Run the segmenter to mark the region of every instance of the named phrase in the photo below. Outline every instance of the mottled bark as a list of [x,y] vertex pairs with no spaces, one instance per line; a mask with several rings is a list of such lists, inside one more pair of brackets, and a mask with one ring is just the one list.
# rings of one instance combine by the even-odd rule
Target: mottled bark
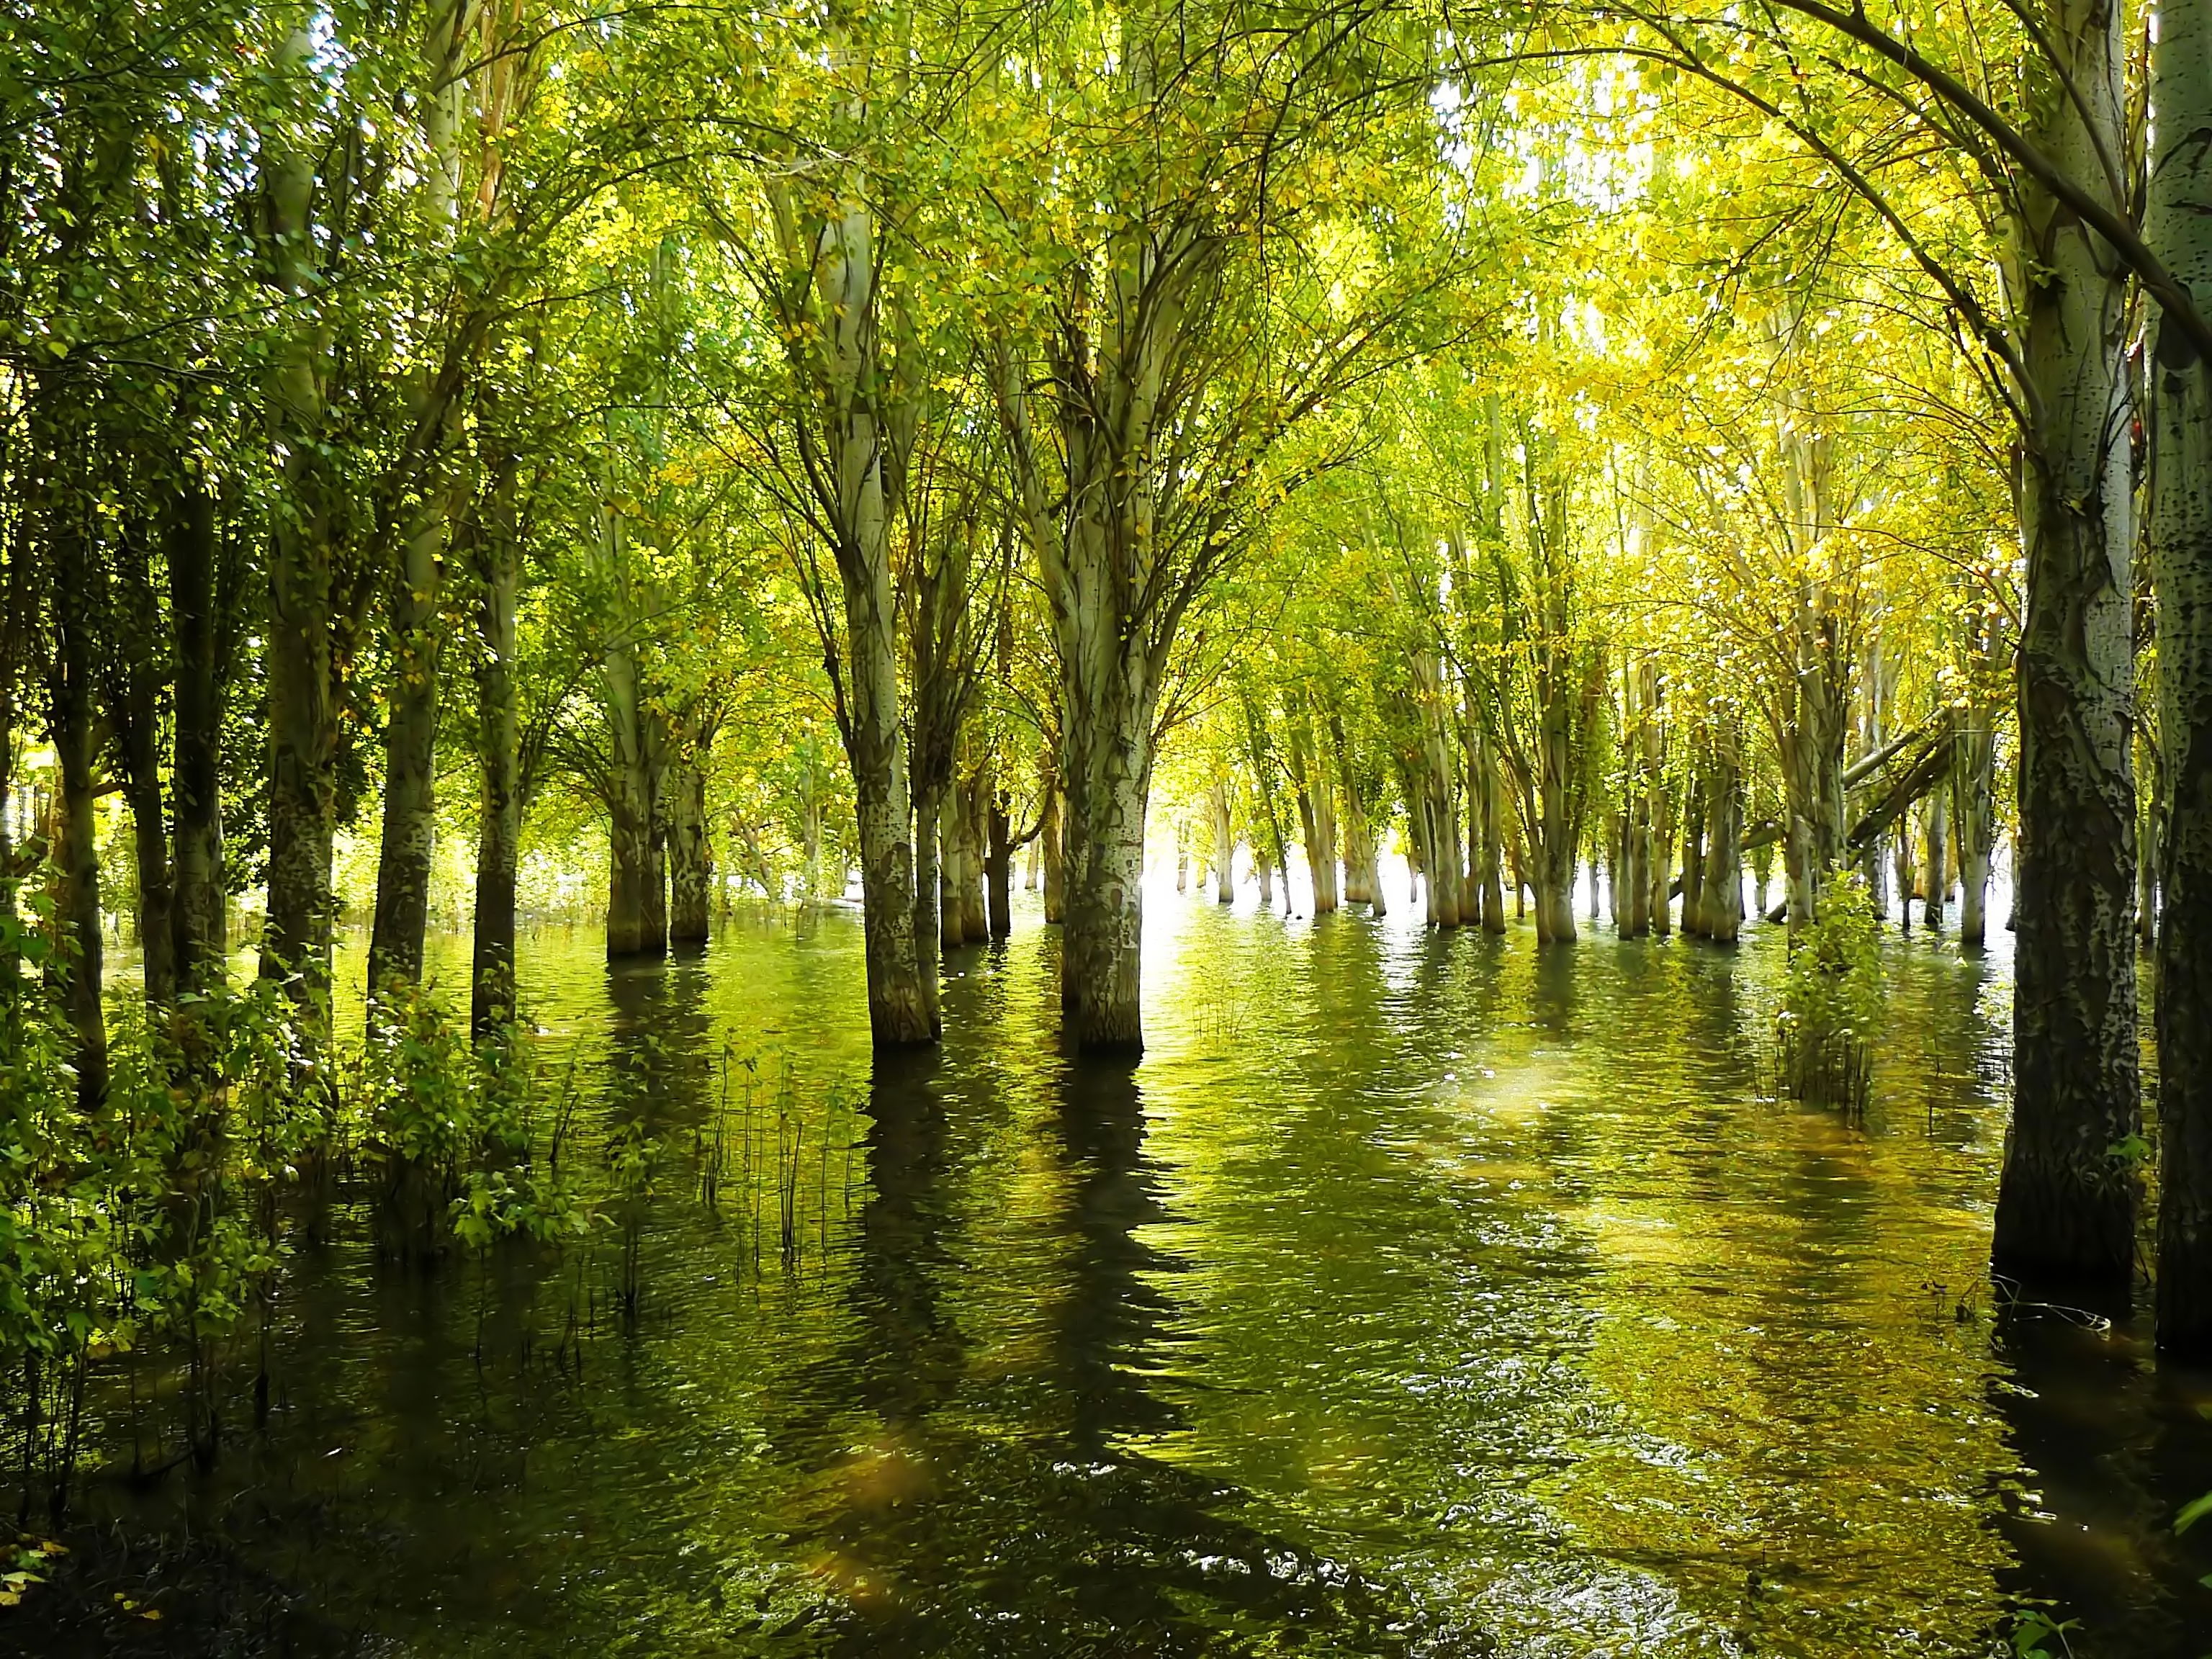
[[917,899],[908,766],[899,690],[887,451],[898,439],[890,368],[883,353],[878,315],[877,228],[869,179],[855,167],[795,177],[771,196],[787,277],[777,288],[794,375],[807,394],[795,418],[820,456],[818,498],[836,571],[842,638],[836,638],[826,597],[819,603],[825,647],[831,655],[841,732],[854,786],[871,1033],[878,1046],[930,1042],[938,1036],[922,986],[914,925]]
[[[2160,1177],[2155,1337],[2162,1351],[2190,1360],[2212,1359],[2212,381],[2178,324],[2161,315],[2153,322],[2149,378],[2153,451],[2148,544],[2158,598],[2160,734],[2166,766],[2157,853],[2160,910],[2157,932]],[[2203,305],[2212,285],[2212,20],[2202,3],[2161,8],[2152,91],[2156,134],[2147,231],[2154,250]]]
[[1711,930],[1705,906],[1705,882],[1707,798],[1712,784],[1709,769],[1702,767],[1694,772],[1687,786],[1682,826],[1680,885],[1682,931],[1690,937],[1708,937]]
[[1930,933],[1942,927],[1948,888],[1948,813],[1945,791],[1940,787],[1929,796],[1924,806],[1923,823],[1926,850],[1926,878],[1923,919]]
[[1717,737],[1717,750],[1708,773],[1701,908],[1705,936],[1722,945],[1737,943],[1742,915],[1741,854],[1742,814],[1739,766],[1732,740],[1725,732]]
[[963,799],[959,823],[961,840],[961,879],[958,890],[962,942],[971,944],[985,942],[990,935],[986,895],[988,833],[993,783],[989,754],[979,746],[975,766],[959,787]]
[[[2026,607],[2019,651],[2020,819],[2014,1003],[2014,1103],[2000,1185],[1993,1250],[1997,1269],[2029,1283],[2094,1281],[2122,1294],[2130,1283],[2140,1186],[2134,1166],[2116,1150],[2136,1135],[2140,1121],[2133,930],[2135,803],[2129,744],[2132,720],[2131,512],[2126,356],[2130,325],[2125,272],[2077,216],[2023,182],[2015,279],[2026,315],[2021,351],[2033,408],[2022,449],[2019,495],[2027,562]],[[2045,70],[2033,74],[2030,131],[2042,150],[2087,189],[2109,195],[2103,158],[2125,154],[2124,15],[2107,0],[2059,0],[2045,22],[2068,84]]]
[[1086,1049],[1133,1049],[1141,1047],[1140,985],[1144,829],[1152,758],[1151,699],[1103,697],[1086,709],[1070,707],[1068,886],[1063,951],[1063,1006],[1079,1045]]
[[672,944],[702,945],[710,937],[714,863],[707,823],[705,775],[702,756],[681,750],[671,757],[664,781],[667,809],[666,843],[670,897],[668,933]]
[[1334,912],[1340,904],[1336,817],[1327,771],[1316,763],[1311,724],[1303,708],[1290,720],[1288,757],[1313,893],[1313,914],[1316,916]]
[[933,1033],[942,1035],[942,878],[940,866],[941,823],[945,787],[942,782],[915,776],[911,791],[915,808],[916,895],[913,926],[920,988]]

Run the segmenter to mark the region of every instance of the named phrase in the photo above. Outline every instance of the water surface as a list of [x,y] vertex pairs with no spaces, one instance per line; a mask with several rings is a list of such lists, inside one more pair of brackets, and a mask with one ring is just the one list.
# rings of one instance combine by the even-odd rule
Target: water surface
[[532,937],[522,976],[548,1076],[576,1079],[580,1144],[637,1150],[649,1172],[588,1247],[413,1272],[378,1266],[362,1224],[304,1255],[283,1311],[267,1431],[235,1433],[216,1469],[141,1496],[95,1479],[90,1505],[138,1531],[214,1538],[290,1602],[295,1645],[429,1655],[1958,1655],[1996,1652],[2018,1597],[2057,1599],[2077,1653],[2192,1659],[2212,1647],[2212,1558],[2168,1529],[2175,1509],[2212,1483],[2206,1380],[2154,1368],[2142,1334],[2045,1311],[1997,1320],[1984,1271],[2002,1125],[2008,957],[1960,962],[1948,940],[1892,942],[1876,1105],[1864,1126],[1771,1097],[1765,1036],[1781,940],[1756,933],[1739,951],[1594,933],[1567,951],[1345,914],[1313,923],[1159,893],[1147,915],[1146,1054],[1137,1066],[1069,1062],[1057,1049],[1056,936],[1027,910],[1011,944],[955,956],[942,1053],[877,1062],[867,1053],[858,920],[840,910],[732,920],[701,957],[609,970],[590,932]]

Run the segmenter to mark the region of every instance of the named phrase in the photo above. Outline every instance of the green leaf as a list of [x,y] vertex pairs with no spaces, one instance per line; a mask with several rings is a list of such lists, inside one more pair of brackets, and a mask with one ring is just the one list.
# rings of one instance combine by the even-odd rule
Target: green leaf
[[2177,1517],[2174,1527],[2177,1534],[2186,1532],[2194,1523],[2212,1513],[2212,1492],[2208,1492],[2185,1506]]

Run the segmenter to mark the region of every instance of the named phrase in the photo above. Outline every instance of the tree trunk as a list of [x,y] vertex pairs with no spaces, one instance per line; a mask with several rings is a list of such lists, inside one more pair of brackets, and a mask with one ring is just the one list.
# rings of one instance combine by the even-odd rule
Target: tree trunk
[[1476,867],[1480,924],[1486,933],[1498,937],[1507,930],[1502,872],[1503,857],[1502,791],[1495,751],[1490,735],[1477,722],[1473,748],[1474,775],[1470,781],[1471,812],[1476,821],[1480,858]]
[[215,502],[199,477],[189,468],[171,504],[166,544],[176,652],[171,793],[173,820],[173,932],[177,978],[187,988],[200,988],[221,981],[228,940],[222,836],[221,738],[224,657],[219,610],[220,542]]
[[1233,866],[1235,840],[1227,777],[1218,775],[1212,786],[1209,802],[1213,838],[1212,860],[1216,902],[1221,904],[1232,904],[1234,898]]
[[[282,333],[270,362],[265,397],[279,508],[270,515],[266,665],[270,758],[267,805],[267,912],[261,963],[262,975],[284,976],[319,1023],[325,1015],[333,909],[331,862],[337,801],[337,708],[338,505],[344,493],[325,420],[326,337],[316,300],[322,275],[315,270],[312,208],[318,182],[313,155],[281,129],[264,134],[264,215],[276,286],[286,297]],[[281,70],[303,75],[314,51],[307,27],[301,23],[286,40],[278,55]]]
[[1302,706],[1289,722],[1289,760],[1312,890],[1312,910],[1316,916],[1335,912],[1340,904],[1335,817],[1326,772],[1316,764],[1310,720]]
[[1709,770],[1705,865],[1701,885],[1701,912],[1707,936],[1718,943],[1732,945],[1738,941],[1742,915],[1741,854],[1741,811],[1738,763],[1734,748],[1724,738]]
[[1068,697],[1066,712],[1069,814],[1067,916],[1063,949],[1063,1005],[1078,1047],[1086,1050],[1141,1049],[1140,987],[1144,830],[1152,763],[1152,699],[1134,687],[1111,695]]
[[940,864],[941,819],[945,786],[931,781],[917,780],[911,789],[915,815],[915,899],[913,924],[919,981],[926,1012],[933,1033],[942,1035],[941,972],[943,902]]
[[643,954],[665,957],[668,945],[668,819],[665,766],[655,763],[648,834],[646,842],[647,864],[641,896],[641,948]]
[[[89,506],[75,501],[49,473],[38,485],[54,574],[52,654],[48,668],[48,732],[56,752],[59,788],[52,858],[55,869],[55,917],[66,934],[62,963],[63,1002],[76,1038],[75,1059],[80,1101],[88,1111],[104,1097],[107,1077],[107,1044],[102,1001],[103,933],[94,807],[95,687],[100,647],[93,635],[100,610],[95,594],[94,553],[83,518]],[[42,422],[52,441],[32,441],[35,465],[58,470],[66,453],[58,423]],[[57,394],[42,388],[41,401]]]
[[988,750],[983,750],[963,788],[963,801],[959,820],[962,841],[961,881],[959,893],[962,942],[969,944],[984,942],[991,936],[985,898],[987,836],[992,791],[991,765]]
[[[625,637],[609,645],[604,658],[605,709],[611,749],[609,789],[611,871],[606,935],[609,958],[659,953],[665,947],[665,910],[659,847],[662,750],[655,727],[659,716],[647,705],[634,647]],[[619,520],[608,525],[608,546],[613,550],[621,533]]]
[[1640,839],[1641,864],[1645,882],[1645,897],[1639,919],[1652,935],[1663,938],[1671,932],[1671,804],[1666,786],[1662,693],[1656,665],[1648,660],[1639,666],[1638,684],[1642,724],[1642,763],[1644,816]]
[[1942,928],[1948,885],[1948,810],[1944,789],[1939,787],[1929,798],[1925,805],[1923,824],[1926,841],[1926,895],[1923,908],[1923,921],[1931,933]]
[[471,1030],[480,1036],[515,1017],[517,887],[524,799],[515,669],[518,609],[522,573],[522,545],[514,509],[515,461],[503,453],[494,459],[472,545],[477,563],[480,648],[477,667],[481,794],[473,920],[471,1007]]
[[670,899],[668,933],[672,944],[702,945],[710,937],[713,860],[707,825],[703,757],[681,751],[671,757],[664,781],[668,806],[666,836]]
[[[2158,882],[2161,904],[2157,930],[2160,1182],[2155,1337],[2161,1350],[2188,1360],[2212,1359],[2212,388],[2207,366],[2170,320],[2155,320],[2150,369],[2153,452],[2148,544],[2158,593],[2158,671],[2164,775],[2159,795]],[[2212,201],[2204,146],[2212,125],[2212,17],[2201,4],[2161,9],[2153,65],[2156,155],[2151,169],[2148,234],[2154,249],[2203,304],[2212,291]]]
[[1046,921],[1050,925],[1065,921],[1066,884],[1063,798],[1056,781],[1048,785],[1039,837],[1042,850],[1043,906]]
[[1979,951],[1985,944],[1987,890],[1996,831],[1994,780],[1996,746],[1994,721],[1987,707],[1971,705],[1961,725],[1951,783],[1954,800],[1954,830],[1961,878],[1960,944],[1966,951]]
[[1709,793],[1713,786],[1710,771],[1701,768],[1693,772],[1686,787],[1682,830],[1681,879],[1682,930],[1686,935],[1703,938],[1711,935],[1711,927],[1705,905],[1704,883],[1706,854],[1705,841]]
[[442,623],[438,593],[447,523],[446,514],[426,502],[402,544],[402,559],[390,604],[393,658],[388,690],[383,805],[375,907],[369,957],[369,981],[372,996],[395,983],[412,984],[421,978],[436,828],[434,787]]
[[2138,830],[2136,933],[2139,947],[2147,951],[2155,950],[2159,916],[2159,872],[2161,853],[2164,807],[2156,755],[2141,732],[2137,743],[2138,777],[2142,783]]
[[772,201],[787,268],[796,281],[779,292],[806,295],[787,328],[795,369],[813,391],[801,422],[819,423],[823,463],[834,486],[825,492],[844,623],[842,665],[836,661],[839,641],[825,635],[824,643],[842,678],[837,688],[841,731],[854,786],[871,1033],[878,1047],[929,1042],[937,1036],[923,988],[915,930],[916,893],[912,800],[899,691],[886,450],[896,436],[883,399],[894,378],[879,354],[875,226],[868,181],[855,169],[811,181],[830,200],[825,212],[799,211],[793,195],[779,192]]
[[1895,830],[1894,872],[1899,897],[1899,911],[1900,932],[1909,937],[1912,930],[1912,902],[1918,891],[1917,868],[1912,847],[1913,839],[1909,815],[1901,815]]
[[[2136,1135],[2140,1121],[2133,929],[2135,795],[2128,750],[2133,709],[2126,275],[2076,216],[2021,183],[2027,209],[2014,231],[2025,270],[2015,275],[2027,318],[2022,352],[2037,410],[2024,447],[2019,493],[2027,560],[2026,607],[2020,649],[2020,839],[2014,1006],[2014,1105],[2000,1185],[1993,1252],[1997,1270],[2030,1283],[2093,1281],[2122,1295],[2130,1285],[2140,1183],[2132,1164],[2112,1151]],[[2069,87],[2039,86],[2033,138],[2071,177],[2101,192],[2105,157],[2125,154],[2124,13],[2097,0],[2063,0],[2047,23]]]
[[1005,797],[995,791],[989,795],[987,805],[988,836],[986,865],[986,894],[989,936],[994,939],[1007,939],[1012,932],[1011,907],[1012,828]]
[[[268,804],[267,915],[261,971],[287,977],[311,1004],[328,984],[333,904],[331,879],[336,815],[336,685],[332,645],[335,619],[331,548],[324,532],[297,507],[273,514],[269,579],[270,630],[265,654],[270,751]],[[306,484],[294,482],[295,455],[283,467],[288,496],[295,502]]]
[[650,951],[647,890],[655,872],[652,852],[653,814],[650,803],[633,776],[618,774],[611,805],[609,834],[611,860],[606,936],[607,954],[611,959],[639,956]]
[[965,866],[969,841],[964,823],[970,798],[954,771],[944,792],[939,816],[939,846],[937,863],[939,918],[937,933],[940,951],[954,950],[966,943],[966,908],[962,896],[967,880]]
[[159,742],[160,714],[155,666],[149,651],[142,649],[125,670],[125,710],[114,724],[124,766],[126,798],[132,817],[137,882],[137,921],[144,992],[149,1004],[163,1007],[173,1002],[177,988],[173,883]]

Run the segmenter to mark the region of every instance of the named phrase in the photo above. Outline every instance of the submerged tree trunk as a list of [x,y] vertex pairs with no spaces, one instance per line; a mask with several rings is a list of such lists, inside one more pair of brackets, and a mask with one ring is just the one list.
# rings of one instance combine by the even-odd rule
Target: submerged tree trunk
[[1212,865],[1217,903],[1231,904],[1234,898],[1233,870],[1235,840],[1227,777],[1218,775],[1210,789],[1209,814],[1213,840]]
[[1647,660],[1639,668],[1639,687],[1642,722],[1643,823],[1640,840],[1645,896],[1640,919],[1650,933],[1664,939],[1671,932],[1671,888],[1672,805],[1665,775],[1662,687],[1656,664]]
[[[787,309],[787,340],[795,373],[811,394],[798,418],[819,451],[825,483],[818,494],[838,576],[843,627],[842,645],[825,620],[823,644],[830,654],[840,727],[854,786],[871,1033],[878,1047],[929,1042],[938,1035],[924,993],[914,927],[917,893],[906,740],[900,702],[890,527],[893,480],[887,479],[886,451],[897,441],[896,419],[887,401],[895,380],[881,350],[878,299],[878,252],[870,182],[856,167],[777,188],[770,198],[788,276],[775,291]],[[799,183],[812,195],[803,204]]]
[[1738,940],[1742,914],[1741,854],[1741,798],[1737,753],[1730,736],[1716,734],[1716,750],[1708,770],[1705,809],[1705,862],[1701,882],[1701,910],[1706,936],[1718,943],[1735,945]]
[[[2113,1151],[2135,1139],[2140,1122],[2133,928],[2135,802],[2129,745],[2132,719],[2131,531],[2127,353],[2130,324],[2126,274],[2078,217],[2023,181],[2017,281],[2027,318],[2022,354],[2037,410],[2022,447],[2019,495],[2027,562],[2026,607],[2019,652],[2020,820],[2014,1004],[2014,1102],[1998,1195],[1993,1253],[1997,1270],[2032,1284],[2089,1281],[2124,1295],[2130,1283],[2140,1185],[2133,1163]],[[2104,158],[2125,154],[2124,13],[2094,0],[2062,0],[2047,24],[2068,84],[2037,83],[2032,135],[2040,149],[2086,188],[2109,195]]]
[[1334,912],[1340,906],[1336,818],[1326,771],[1316,765],[1310,721],[1302,707],[1289,724],[1289,761],[1311,882],[1313,914],[1316,916]]
[[1012,830],[1007,803],[1003,794],[994,789],[986,801],[988,835],[987,846],[985,891],[989,938],[997,940],[1009,939],[1012,931],[1011,909]]
[[1901,814],[1895,830],[1894,868],[1898,894],[1900,932],[1908,937],[1912,930],[1912,902],[1919,893],[1917,867],[1913,848],[1913,838],[1909,814]]
[[1996,749],[1995,725],[1990,709],[1978,704],[1969,708],[1957,738],[1958,751],[1950,781],[1955,804],[1954,828],[1960,875],[1960,944],[1964,950],[1978,951],[1985,945],[1987,891],[1996,832],[1994,777]]
[[[618,638],[607,647],[603,662],[606,717],[612,752],[608,782],[611,860],[606,945],[610,958],[660,953],[665,947],[665,911],[661,859],[660,787],[665,750],[658,728],[660,716],[648,705],[635,650],[627,638]],[[609,547],[621,533],[618,520],[609,526]]]
[[967,943],[967,908],[963,895],[969,879],[968,867],[970,838],[965,820],[969,808],[969,794],[955,771],[949,772],[947,784],[942,793],[938,817],[937,897],[939,917],[936,931],[940,950],[953,950]]
[[990,757],[988,750],[979,747],[976,764],[960,789],[963,798],[959,822],[961,839],[961,879],[958,890],[962,941],[968,944],[985,942],[990,935],[985,895],[988,827],[992,792]]
[[667,803],[666,842],[670,898],[667,934],[672,944],[700,945],[710,938],[713,857],[708,834],[703,759],[697,754],[679,750],[669,760],[664,783]]
[[650,800],[633,772],[617,775],[610,806],[610,879],[605,946],[610,959],[653,953],[658,947],[650,936],[647,890],[656,873],[653,853],[653,813]]
[[913,926],[921,994],[933,1031],[942,1036],[942,928],[941,819],[945,786],[933,780],[915,779],[911,793],[915,805],[915,896]]
[[1931,933],[1942,928],[1948,885],[1948,809],[1944,789],[1940,787],[1929,795],[1924,808],[1923,826],[1926,842],[1926,893],[1923,907],[1923,921]]
[[1469,791],[1477,860],[1475,869],[1480,924],[1486,934],[1501,935],[1507,930],[1502,872],[1504,799],[1494,742],[1479,720],[1473,722],[1469,745],[1470,769]]
[[1705,906],[1705,837],[1712,779],[1708,768],[1695,768],[1686,783],[1681,844],[1681,902],[1682,930],[1686,936],[1708,937],[1711,930]]
[[1062,798],[1055,779],[1048,781],[1040,838],[1042,868],[1042,895],[1045,919],[1048,923],[1063,923],[1065,914],[1065,852]]
[[1382,917],[1387,910],[1380,878],[1377,835],[1369,811],[1369,801],[1340,714],[1332,702],[1328,714],[1330,744],[1335,758],[1338,782],[1344,806],[1346,899],[1369,904],[1372,916]]
[[[2149,368],[2153,467],[2148,543],[2158,596],[2159,729],[2166,768],[2159,796],[2158,880],[2161,905],[2157,930],[2160,1182],[2155,1338],[2162,1351],[2191,1361],[2212,1358],[2212,387],[2211,371],[2172,320],[2156,318]],[[2150,170],[2148,239],[2165,263],[2203,303],[2212,292],[2212,193],[2203,145],[2212,125],[2212,15],[2197,5],[2160,9],[2152,92],[2158,152]]]
[[1070,698],[1068,709],[1069,871],[1063,962],[1063,1005],[1079,1047],[1090,1050],[1141,1048],[1140,984],[1144,830],[1152,762],[1152,699],[1132,687],[1128,693]]

